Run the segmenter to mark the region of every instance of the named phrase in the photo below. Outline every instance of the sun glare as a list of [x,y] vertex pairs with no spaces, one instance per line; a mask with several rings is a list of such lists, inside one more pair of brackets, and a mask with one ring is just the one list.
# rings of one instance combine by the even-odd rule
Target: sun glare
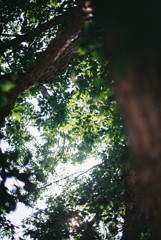
[[72,218],[71,220],[70,218],[70,223],[71,227],[78,227],[79,225],[79,223],[77,219],[76,218]]

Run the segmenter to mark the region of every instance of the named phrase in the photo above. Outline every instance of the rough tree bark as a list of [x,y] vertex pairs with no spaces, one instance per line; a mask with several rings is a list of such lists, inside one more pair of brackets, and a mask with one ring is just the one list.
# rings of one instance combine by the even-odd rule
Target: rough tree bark
[[[7,105],[1,109],[0,121],[0,125],[4,124],[5,117],[8,116],[13,107],[18,96],[23,92],[33,86],[37,84],[47,83],[51,81],[63,71],[68,65],[76,56],[77,52],[75,48],[75,42],[81,32],[84,22],[89,16],[88,10],[87,12],[82,10],[82,7],[79,6],[67,14],[68,18],[66,16],[66,21],[54,39],[50,43],[46,50],[42,53],[40,55],[35,62],[26,73],[18,77],[16,87],[8,93],[7,98]],[[32,34],[27,34],[27,36],[21,36],[15,39],[10,42],[4,43],[7,45],[3,47],[10,46],[7,44],[13,45],[13,42],[17,44],[18,43],[24,41],[24,39],[29,39],[35,37],[36,35],[52,26],[51,23],[55,25],[60,17],[59,18],[51,21],[40,26],[34,31],[32,31]],[[61,20],[64,19],[64,17],[61,17]],[[86,2],[85,0],[81,2]],[[86,10],[86,4],[85,7]]]
[[[69,16],[71,12],[66,12],[61,15],[59,15],[48,21],[42,24],[38,25],[38,27],[33,30],[28,31],[27,33],[22,35],[18,35],[12,39],[11,40],[1,41],[0,40],[0,45],[1,49],[0,50],[0,54],[1,54],[10,48],[23,42],[29,42],[33,40],[33,39],[49,29],[53,28],[53,27],[58,25],[56,24],[61,24],[65,23],[65,20],[68,19]],[[6,35],[7,37],[7,34]]]
[[124,219],[123,232],[122,240],[133,240],[140,239],[140,233],[144,232],[147,225],[147,223],[142,210],[141,206],[140,202],[141,204],[142,197],[138,191],[139,189],[136,183],[136,173],[134,169],[129,169],[126,173],[123,180],[125,188],[125,201],[126,211]]

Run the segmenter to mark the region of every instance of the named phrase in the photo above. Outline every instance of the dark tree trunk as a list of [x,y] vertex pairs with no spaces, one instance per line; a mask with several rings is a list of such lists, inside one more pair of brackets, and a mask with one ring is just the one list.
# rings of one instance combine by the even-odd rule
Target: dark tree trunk
[[139,58],[137,63],[128,69],[125,75],[121,75],[115,74],[115,90],[118,103],[120,107],[121,113],[128,132],[129,144],[134,154],[137,174],[137,182],[140,187],[140,193],[142,196],[142,202],[141,206],[145,213],[149,218],[150,224],[154,234],[155,232],[155,239],[161,239],[161,231],[160,227],[161,221],[161,86],[160,62],[156,54],[151,54],[142,59]]
[[124,219],[123,233],[122,240],[133,240],[140,239],[140,235],[144,230],[146,226],[145,218],[144,218],[140,203],[141,203],[141,197],[138,191],[138,187],[136,183],[136,173],[133,168],[132,170],[128,170],[125,175],[123,180],[125,187],[125,203],[126,211]]
[[[95,1],[96,7],[96,20],[100,22],[104,27],[105,31],[105,41],[107,58],[111,65],[115,93],[122,117],[128,133],[128,141],[133,153],[135,159],[134,163],[136,171],[136,181],[141,200],[140,207],[144,213],[144,217],[148,218],[151,227],[153,239],[161,239],[161,149],[161,22],[160,5],[159,1],[149,2],[151,1],[136,1],[132,3],[126,0],[107,1],[103,0],[100,2]],[[135,228],[130,230],[135,232]]]

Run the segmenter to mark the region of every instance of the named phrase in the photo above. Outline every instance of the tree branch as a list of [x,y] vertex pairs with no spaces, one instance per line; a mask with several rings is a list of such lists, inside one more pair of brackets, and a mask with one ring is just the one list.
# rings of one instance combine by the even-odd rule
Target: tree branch
[[74,175],[78,174],[79,175],[75,176],[75,180],[76,179],[83,175],[92,170],[102,164],[97,164],[99,165],[94,165],[94,166],[86,170],[78,171],[75,172],[62,178],[50,183],[45,184],[45,185],[38,188],[38,190],[46,188],[54,184],[56,184],[64,180],[69,179],[69,178],[74,176]]
[[[1,54],[7,50],[9,48],[14,47],[14,46],[19,44],[23,42],[29,42],[33,40],[34,38],[38,36],[42,33],[48,30],[58,24],[60,24],[64,23],[67,18],[68,18],[70,14],[69,12],[66,12],[62,14],[64,15],[60,15],[56,16],[52,19],[42,24],[38,25],[38,27],[33,30],[28,31],[26,34],[22,35],[20,35],[16,36],[16,38],[9,40],[3,41],[5,42],[0,42],[0,48],[1,46],[0,54]],[[8,36],[7,34],[3,34],[3,36]]]
[[78,37],[81,32],[83,24],[86,19],[85,13],[79,8],[78,8],[68,16],[68,19],[63,27],[58,33],[56,37],[51,41],[47,49],[42,53],[39,56],[31,68],[25,73],[17,79],[17,83],[16,87],[7,94],[7,98],[8,100],[7,105],[3,108],[1,110],[0,124],[3,124],[5,118],[10,112],[13,107],[18,96],[23,92],[36,84],[47,83],[51,81],[63,71],[73,59],[76,56],[77,52],[75,48],[74,44]]

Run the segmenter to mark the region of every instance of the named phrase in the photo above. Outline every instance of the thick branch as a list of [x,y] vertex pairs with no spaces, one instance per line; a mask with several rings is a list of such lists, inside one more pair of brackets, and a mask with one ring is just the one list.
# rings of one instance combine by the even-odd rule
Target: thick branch
[[38,36],[42,33],[48,30],[58,24],[61,24],[65,22],[65,21],[69,16],[69,12],[66,12],[62,14],[64,15],[59,15],[48,21],[42,24],[38,25],[38,27],[34,29],[29,31],[25,34],[23,35],[19,35],[13,39],[4,41],[0,43],[1,50],[0,51],[1,54],[7,50],[9,48],[14,47],[14,46],[19,44],[23,42],[29,42],[33,40],[34,38]]
[[0,124],[3,124],[5,118],[10,112],[13,107],[16,100],[19,95],[24,91],[28,89],[36,84],[49,82],[59,75],[69,63],[76,55],[76,51],[74,47],[74,42],[78,37],[82,29],[83,23],[86,17],[81,9],[76,9],[75,12],[70,15],[63,28],[59,31],[57,35],[50,43],[46,51],[41,54],[37,59],[31,68],[22,76],[16,81],[20,84],[15,85],[17,86],[8,94],[8,101],[7,106],[2,109],[1,112]]

